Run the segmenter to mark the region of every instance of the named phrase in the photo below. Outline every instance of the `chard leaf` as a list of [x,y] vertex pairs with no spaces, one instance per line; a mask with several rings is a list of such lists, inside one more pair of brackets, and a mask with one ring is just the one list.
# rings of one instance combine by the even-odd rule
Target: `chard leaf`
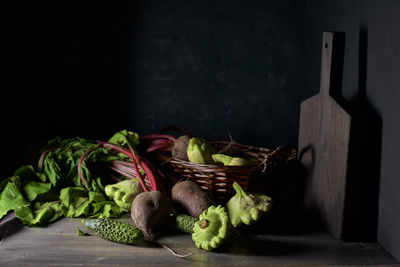
[[57,181],[61,179],[62,175],[62,173],[61,168],[57,162],[56,156],[54,152],[53,151],[48,153],[44,159],[43,164],[43,169],[42,173],[46,176],[53,186],[56,186]]
[[0,182],[0,192],[2,192],[8,183],[9,182],[9,178],[5,179]]
[[28,206],[29,206],[30,203],[25,199],[21,191],[21,181],[19,176],[13,176],[9,178],[7,183],[2,191],[0,195],[0,219],[9,212],[9,211],[14,210],[19,207]]
[[95,178],[97,179],[92,180],[92,187],[94,192],[98,192],[99,193],[104,192],[105,188],[102,183],[102,178],[100,177]]
[[21,179],[21,181],[25,181],[42,179],[42,177],[39,177],[33,167],[34,166],[28,165],[23,165],[25,166],[21,166],[14,174],[14,176],[19,176]]
[[42,226],[54,222],[59,219],[63,217],[61,210],[61,206],[58,200],[55,202],[47,202],[43,204],[35,205],[34,209],[27,207],[20,207],[15,210],[15,214],[21,221],[24,225],[31,226]]
[[76,226],[78,236],[89,236],[89,233],[85,232],[81,230],[77,227]]
[[136,147],[140,143],[138,134],[127,130],[121,130],[113,135],[109,140],[108,142],[111,143],[116,144],[121,146],[126,147],[130,146],[132,148]]
[[49,192],[51,188],[51,184],[49,183],[45,183],[33,181],[30,181],[32,182],[28,182],[24,187],[24,190],[26,198],[29,202],[31,202],[36,199],[37,196],[41,194],[43,194]]
[[124,212],[115,202],[111,201],[101,201],[103,202],[93,203],[94,210],[91,218],[116,218],[121,216]]
[[92,203],[97,202],[105,201],[104,196],[100,193],[92,192],[80,187],[70,187],[62,189],[60,192],[61,209],[65,217],[75,217],[86,216],[90,215],[91,205]]

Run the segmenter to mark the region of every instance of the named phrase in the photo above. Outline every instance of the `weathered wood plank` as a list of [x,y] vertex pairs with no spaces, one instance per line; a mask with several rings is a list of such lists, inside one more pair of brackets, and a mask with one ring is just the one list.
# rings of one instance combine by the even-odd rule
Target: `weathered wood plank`
[[395,264],[397,262],[385,253],[380,246],[374,243],[346,243],[332,238],[327,234],[316,234],[301,236],[250,235],[240,243],[228,245],[218,250],[210,252],[196,248],[189,235],[177,234],[160,238],[159,242],[167,245],[177,252],[184,254],[189,253],[194,253],[186,258],[176,258],[164,249],[148,243],[143,243],[137,246],[124,245],[104,240],[94,235],[86,236],[78,236],[76,229],[77,225],[81,230],[86,231],[80,219],[66,218],[44,228],[24,228],[20,231],[3,239],[0,244],[0,266],[23,266],[72,265],[97,266],[101,265],[134,266],[250,266],[319,265]]
[[337,102],[340,95],[341,77],[343,66],[344,35],[340,33],[324,33],[322,45],[321,80],[321,86],[319,94],[301,103],[299,134],[299,159],[307,171],[307,180],[305,196],[306,207],[316,213],[323,224],[331,234],[337,238],[341,238],[342,234],[344,205],[347,173],[349,141],[350,134],[351,118],[347,111]]

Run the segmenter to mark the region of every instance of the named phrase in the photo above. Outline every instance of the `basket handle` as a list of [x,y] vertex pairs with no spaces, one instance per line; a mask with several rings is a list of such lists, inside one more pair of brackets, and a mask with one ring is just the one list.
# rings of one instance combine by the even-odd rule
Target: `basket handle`
[[161,134],[170,131],[174,131],[179,132],[192,137],[194,136],[192,132],[182,127],[178,126],[171,125],[160,129],[159,132]]

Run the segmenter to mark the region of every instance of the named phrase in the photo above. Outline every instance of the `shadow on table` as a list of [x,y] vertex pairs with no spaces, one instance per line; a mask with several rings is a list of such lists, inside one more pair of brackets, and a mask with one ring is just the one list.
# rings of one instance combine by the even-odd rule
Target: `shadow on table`
[[247,237],[240,242],[232,244],[232,245],[222,249],[227,252],[236,254],[247,255],[279,256],[286,255],[298,254],[312,251],[313,253],[317,252],[320,248],[314,245],[308,244],[305,242],[298,241],[276,240],[268,238],[269,239],[261,239],[257,237]]
[[23,226],[23,225],[15,215],[14,213],[11,213],[9,214],[0,220],[0,242],[5,238],[19,231]]

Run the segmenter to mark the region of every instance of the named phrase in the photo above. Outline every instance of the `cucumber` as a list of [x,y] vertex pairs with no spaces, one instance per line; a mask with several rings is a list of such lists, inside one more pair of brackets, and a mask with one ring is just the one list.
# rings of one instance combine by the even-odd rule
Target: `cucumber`
[[141,230],[134,225],[116,220],[104,218],[100,218],[102,219],[84,220],[82,221],[87,228],[94,232],[100,237],[107,240],[124,244],[135,245],[143,240],[144,236]]
[[171,220],[170,223],[174,228],[179,230],[185,233],[192,234],[193,232],[193,227],[195,223],[195,222],[199,221],[197,219],[191,216],[183,214],[178,214],[180,215],[175,215],[171,216]]

